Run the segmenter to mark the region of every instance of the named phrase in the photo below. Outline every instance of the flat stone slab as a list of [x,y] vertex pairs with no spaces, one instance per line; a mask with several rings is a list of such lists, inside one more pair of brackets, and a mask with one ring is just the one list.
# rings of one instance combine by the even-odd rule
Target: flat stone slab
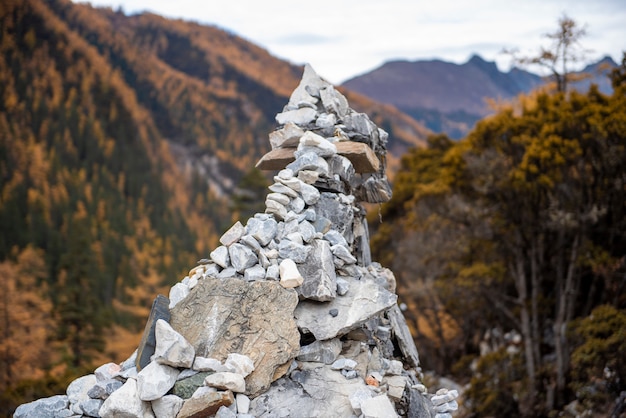
[[[351,161],[356,173],[374,173],[378,171],[380,167],[380,163],[374,151],[365,143],[350,141],[339,141],[334,144],[337,149],[337,153],[346,157]],[[294,161],[296,148],[276,148],[267,153],[257,162],[256,167],[262,170],[280,170],[286,167],[290,163]]]
[[344,296],[338,297],[327,303],[322,303],[302,300],[294,312],[298,326],[302,331],[312,333],[317,340],[325,340],[343,335],[358,327],[377,314],[395,305],[397,301],[397,295],[390,292],[372,280],[364,280],[350,279],[350,291]]
[[283,288],[279,283],[271,281],[248,282],[238,279],[218,279],[208,278],[199,282],[185,299],[178,303],[171,311],[171,326],[193,345],[198,356],[213,358],[223,362],[227,359],[229,354],[236,353],[248,356],[254,363],[255,370],[246,377],[246,394],[254,396],[266,390],[272,381],[281,377],[285,372],[285,365],[291,362],[299,352],[300,335],[295,322],[293,313],[298,301],[296,290]]
[[155,353],[156,342],[155,333],[156,323],[160,318],[167,322],[168,322],[170,318],[169,306],[170,302],[168,298],[162,295],[157,295],[153,303],[149,317],[146,324],[142,338],[138,347],[136,362],[136,368],[139,371],[150,363],[150,357]]

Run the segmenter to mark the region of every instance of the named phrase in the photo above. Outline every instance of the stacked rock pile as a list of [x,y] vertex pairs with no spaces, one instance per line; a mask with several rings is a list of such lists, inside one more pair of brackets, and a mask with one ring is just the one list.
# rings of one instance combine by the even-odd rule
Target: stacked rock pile
[[[365,116],[349,108],[346,98],[306,65],[303,78],[286,107],[276,118],[281,127],[270,135],[272,150],[259,161],[258,167],[278,171],[267,195],[265,213],[257,213],[244,224],[237,222],[220,238],[220,246],[197,264],[182,281],[172,287],[168,297],[157,296],[139,348],[125,363],[101,365],[93,374],[74,380],[65,394],[20,405],[14,417],[211,417],[433,417],[436,413],[421,381],[418,353],[396,299],[394,273],[371,261],[367,223],[362,202],[380,202],[390,199],[390,189],[383,171],[387,135]],[[436,412],[449,413],[456,404],[452,393],[437,394],[433,399],[446,395]]]
[[458,392],[455,390],[450,390],[443,388],[436,392],[435,396],[431,397],[431,401],[434,406],[434,410],[436,414],[434,418],[452,418],[451,413],[458,409],[458,404],[456,400],[458,397]]

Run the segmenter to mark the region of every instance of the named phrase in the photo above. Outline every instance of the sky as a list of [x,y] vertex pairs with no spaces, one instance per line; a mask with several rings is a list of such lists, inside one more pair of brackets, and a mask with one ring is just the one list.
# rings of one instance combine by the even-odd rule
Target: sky
[[439,59],[460,64],[477,54],[489,61],[495,61],[501,71],[508,71],[512,63],[511,55],[501,53],[503,49],[517,49],[523,55],[533,55],[542,46],[550,46],[550,40],[544,36],[557,30],[559,18],[565,14],[586,29],[587,35],[580,41],[587,51],[586,62],[593,62],[608,54],[619,64],[626,47],[626,0],[380,0],[121,0],[90,0],[91,5],[121,8],[127,15],[147,11],[171,18],[178,18],[216,26],[238,35],[268,50],[271,54],[294,64],[310,63],[319,75],[334,84],[340,84],[348,79],[371,71],[386,62],[396,60],[420,60]]

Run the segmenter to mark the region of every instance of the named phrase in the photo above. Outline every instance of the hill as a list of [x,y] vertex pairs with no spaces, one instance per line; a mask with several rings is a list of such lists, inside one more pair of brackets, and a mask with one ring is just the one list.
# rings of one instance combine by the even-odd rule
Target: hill
[[[54,385],[47,383],[8,387],[8,382],[59,378],[65,373],[78,373],[101,356],[121,360],[136,343],[155,294],[186,275],[186,267],[203,257],[233,220],[255,210],[264,200],[248,202],[236,198],[249,192],[265,193],[266,178],[251,168],[270,147],[267,135],[276,125],[274,115],[280,111],[300,79],[303,69],[271,56],[267,51],[219,28],[143,14],[133,16],[63,0],[19,0],[0,3],[0,268],[2,272],[0,309],[7,315],[1,326],[0,391],[3,400],[42,396]],[[411,146],[420,146],[428,130],[393,107],[344,90],[353,107],[368,114],[390,134],[391,161]],[[101,317],[117,325],[106,330],[114,344],[105,345]],[[16,347],[29,347],[18,353]]]
[[[509,100],[521,93],[527,93],[545,83],[544,78],[516,67],[507,72],[500,71],[494,62],[489,62],[474,54],[466,63],[460,65],[439,60],[421,61],[397,61],[389,62],[370,72],[353,78],[343,83],[344,87],[361,93],[377,101],[394,105],[435,132],[444,132],[453,138],[459,138],[465,135],[477,121],[492,112],[486,99],[504,101]],[[598,84],[603,92],[610,93],[610,82],[606,76],[608,68],[614,68],[618,65],[609,56],[581,70],[581,74],[590,74],[591,78],[584,79],[573,85],[580,90],[586,90],[591,82]]]

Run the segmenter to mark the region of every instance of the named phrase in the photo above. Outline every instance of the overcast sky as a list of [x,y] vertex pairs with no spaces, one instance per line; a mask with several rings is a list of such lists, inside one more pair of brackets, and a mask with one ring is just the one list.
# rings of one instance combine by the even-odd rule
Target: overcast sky
[[212,24],[232,32],[269,50],[273,55],[296,64],[310,63],[319,74],[336,85],[354,76],[371,71],[387,61],[401,59],[407,60],[440,59],[463,64],[475,52],[485,59],[497,62],[500,70],[509,70],[511,58],[501,53],[503,48],[518,48],[521,52],[529,54],[538,50],[541,45],[548,46],[550,41],[542,35],[556,30],[559,17],[564,13],[586,28],[587,34],[582,43],[585,48],[593,50],[587,54],[590,62],[608,54],[619,63],[626,48],[626,0],[456,0],[190,0],[90,0],[94,6],[122,7],[126,14],[149,11],[168,17],[195,21],[204,24]]

